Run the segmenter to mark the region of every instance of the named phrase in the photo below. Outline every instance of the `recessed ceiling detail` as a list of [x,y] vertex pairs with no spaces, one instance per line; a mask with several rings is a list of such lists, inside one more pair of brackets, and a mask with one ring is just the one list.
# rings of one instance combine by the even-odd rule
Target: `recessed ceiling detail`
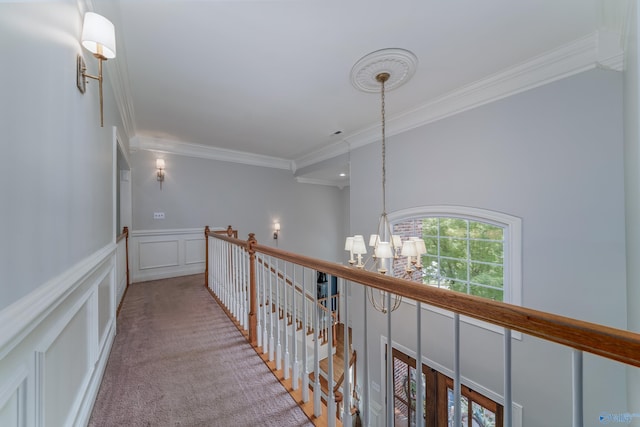
[[366,55],[356,62],[351,71],[351,82],[356,88],[366,92],[380,92],[380,82],[376,80],[376,76],[381,73],[385,72],[390,74],[390,78],[385,83],[385,90],[392,90],[403,84],[411,78],[415,72],[418,62],[417,57],[411,52],[405,49],[391,48],[378,50]]

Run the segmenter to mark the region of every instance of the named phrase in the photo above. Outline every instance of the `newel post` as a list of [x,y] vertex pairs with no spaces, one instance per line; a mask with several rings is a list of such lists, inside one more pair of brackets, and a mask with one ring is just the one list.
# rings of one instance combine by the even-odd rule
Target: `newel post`
[[247,243],[250,263],[250,283],[249,296],[250,300],[249,323],[249,341],[252,346],[257,347],[257,297],[256,274],[256,259],[254,245],[257,244],[254,233],[250,233]]
[[209,266],[209,240],[208,235],[210,230],[208,225],[206,226],[205,227],[204,233],[205,239],[205,259],[204,286],[208,288]]

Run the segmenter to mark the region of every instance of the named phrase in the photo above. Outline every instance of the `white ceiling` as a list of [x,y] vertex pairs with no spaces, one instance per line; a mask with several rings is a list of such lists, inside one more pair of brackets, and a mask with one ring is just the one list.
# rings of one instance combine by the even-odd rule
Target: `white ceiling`
[[[350,69],[364,55],[383,48],[403,48],[411,51],[419,58],[416,73],[409,82],[387,94],[387,122],[397,120],[397,128],[414,126],[400,120],[465,90],[489,81],[514,67],[553,52],[562,59],[574,54],[578,46],[602,45],[605,38],[593,35],[604,27],[620,31],[615,10],[624,10],[624,0],[280,0],[245,1],[239,0],[159,0],[93,0],[93,8],[113,21],[118,41],[118,56],[106,65],[117,81],[119,102],[125,109],[127,130],[137,146],[211,157],[221,155],[239,159],[246,156],[256,162],[294,170],[346,151],[348,145],[369,142],[379,134],[379,95],[358,91],[350,82]],[[606,4],[617,4],[619,9],[608,9]],[[323,179],[314,169],[312,178]],[[338,173],[335,164],[329,173]]]

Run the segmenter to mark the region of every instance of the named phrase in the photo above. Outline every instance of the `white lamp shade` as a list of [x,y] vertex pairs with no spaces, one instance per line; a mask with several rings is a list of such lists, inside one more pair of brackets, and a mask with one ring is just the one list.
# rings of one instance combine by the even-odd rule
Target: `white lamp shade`
[[426,246],[424,240],[420,238],[416,238],[415,240],[412,239],[416,248],[417,255],[427,254]]
[[380,240],[379,235],[375,234],[371,234],[373,235],[370,235],[369,244],[370,247],[376,247]]
[[362,235],[355,235],[353,241],[353,243],[352,250],[354,254],[365,254],[367,253],[365,244],[364,239]]
[[394,248],[398,248],[402,247],[403,243],[402,242],[401,236],[397,235],[392,235],[392,239],[393,245]]
[[165,164],[164,159],[157,159],[156,162],[156,168],[159,169],[165,169]]
[[408,240],[403,243],[401,253],[402,256],[408,256],[412,257],[417,256],[417,252],[415,242],[411,240]]
[[347,251],[352,251],[353,247],[354,237],[347,237],[345,241],[345,246],[344,250]]
[[114,25],[106,18],[98,14],[91,12],[85,13],[82,35],[82,44],[86,49],[95,54],[100,52],[106,59],[116,58],[116,51],[115,32]]
[[391,246],[389,242],[378,242],[378,245],[375,250],[375,254],[377,258],[384,259],[388,259],[393,257]]
[[274,225],[274,231],[280,231],[281,229],[281,224],[279,222],[275,222]]

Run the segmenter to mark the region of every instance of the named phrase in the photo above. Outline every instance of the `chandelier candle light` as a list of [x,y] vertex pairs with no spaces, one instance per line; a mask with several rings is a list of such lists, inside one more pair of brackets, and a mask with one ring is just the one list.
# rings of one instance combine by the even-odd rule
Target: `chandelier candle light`
[[[423,240],[419,238],[411,239],[403,242],[400,236],[393,235],[386,211],[386,128],[385,105],[385,88],[393,89],[406,81],[415,71],[417,60],[413,53],[400,49],[384,49],[372,53],[364,57],[355,64],[351,74],[353,84],[358,88],[367,92],[376,92],[380,89],[381,97],[381,137],[382,159],[382,212],[379,219],[377,233],[371,235],[368,242],[373,251],[372,257],[363,262],[363,255],[368,254],[363,235],[356,235],[345,239],[345,250],[350,252],[349,264],[361,269],[369,268],[376,269],[379,274],[387,274],[393,266],[393,261],[399,259],[401,255],[407,257],[406,273],[410,273],[421,267],[420,259],[422,254],[427,253]],[[387,302],[388,297],[385,292],[380,291],[377,299],[372,288],[368,288],[369,300],[376,310],[383,312],[392,311],[399,307],[401,300],[400,296],[394,295],[391,303]]]

